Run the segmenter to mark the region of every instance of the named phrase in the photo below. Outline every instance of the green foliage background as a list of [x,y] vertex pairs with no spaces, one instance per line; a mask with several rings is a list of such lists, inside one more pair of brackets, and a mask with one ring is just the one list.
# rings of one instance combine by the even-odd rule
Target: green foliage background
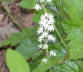
[[[67,52],[64,46],[62,45],[60,40],[56,34],[56,32],[52,33],[56,36],[57,40],[58,41],[54,44],[49,43],[49,49],[51,50],[55,50],[57,54],[57,57],[50,58],[51,68],[52,66],[52,72],[83,72],[83,53],[82,55],[83,51],[83,0],[53,0],[53,4],[52,2],[51,4],[46,6],[47,7],[47,11],[54,14],[56,22],[55,21],[55,26],[56,26],[60,34],[66,43],[66,45],[70,48],[68,49],[70,53],[69,59],[67,56],[66,58]],[[36,32],[38,25],[36,27],[32,28],[26,28],[21,32],[16,34],[12,34],[10,38],[5,40],[1,43],[0,42],[0,47],[6,46],[10,46],[11,47],[16,46],[16,51],[17,51],[24,56],[25,59],[27,60],[31,59],[31,61],[29,63],[31,70],[31,72],[45,72],[49,71],[49,66],[50,65],[41,63],[42,58],[45,57],[45,53],[44,52],[39,50],[37,46],[38,44],[37,40],[37,36]],[[35,4],[38,3],[36,0],[23,0],[18,4],[24,8],[33,9]],[[44,13],[43,10],[39,10],[41,11],[34,11],[33,18],[32,17],[33,22],[38,23],[39,21],[40,16]],[[12,66],[9,65],[11,63],[12,65],[12,62],[9,62],[8,60],[12,59],[11,58],[10,56],[10,59],[8,54],[7,59],[10,70]],[[55,5],[57,9],[57,12],[55,8],[54,9]],[[16,65],[18,69],[18,67],[20,65]],[[19,55],[16,55],[16,59],[18,56]],[[12,51],[10,51],[11,53],[12,55]],[[16,62],[18,62],[17,60]]]

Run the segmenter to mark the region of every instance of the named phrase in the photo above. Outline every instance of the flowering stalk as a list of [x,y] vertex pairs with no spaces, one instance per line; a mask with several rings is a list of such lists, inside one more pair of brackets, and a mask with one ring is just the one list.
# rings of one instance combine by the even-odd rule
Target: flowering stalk
[[52,42],[52,43],[56,42],[56,38],[50,33],[53,32],[54,32],[54,22],[55,22],[53,14],[47,12],[45,7],[43,3],[45,1],[49,2],[48,3],[52,2],[52,0],[41,0],[39,1],[41,5],[37,4],[36,4],[34,8],[38,11],[42,8],[43,8],[44,12],[44,13],[45,14],[41,15],[39,23],[40,26],[37,31],[39,37],[38,38],[39,43],[40,41],[40,45],[38,45],[39,48],[45,50],[46,50],[46,54],[47,58],[44,58],[42,61],[42,62],[47,63],[49,64],[50,68],[50,72],[51,72],[51,66],[49,62],[49,57],[52,56],[56,56],[56,55],[55,51],[50,51],[49,53],[48,46],[48,42]]

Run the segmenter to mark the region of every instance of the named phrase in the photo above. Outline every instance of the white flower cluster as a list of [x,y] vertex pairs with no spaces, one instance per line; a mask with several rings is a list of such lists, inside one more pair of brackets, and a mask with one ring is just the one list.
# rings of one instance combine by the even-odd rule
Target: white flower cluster
[[[36,4],[34,8],[35,9],[38,11],[42,9],[41,5],[37,4]],[[45,2],[45,1],[49,3],[53,2],[51,1],[53,0],[40,0],[40,4],[41,2]]]
[[[54,22],[54,16],[53,15],[49,13],[44,13],[46,14],[41,15],[39,23],[40,27],[38,28],[37,33],[39,35],[38,40],[40,43],[41,44],[37,46],[41,49],[48,49],[48,42],[50,41],[51,42],[55,42],[56,40],[56,38],[51,34],[50,33],[54,31],[54,24],[55,20]],[[51,56],[56,56],[56,52],[54,51],[50,51],[49,54]],[[41,61],[47,63],[48,62],[47,59],[44,59]],[[43,43],[45,44],[42,44]]]
[[[54,22],[55,22],[53,14],[47,13],[48,12],[44,13],[45,14],[41,15],[39,23],[40,27],[38,28],[37,33],[39,37],[38,38],[39,43],[40,41],[40,45],[38,45],[39,49],[44,49],[44,50],[48,49],[48,42],[53,42],[53,44],[56,40],[56,38],[50,33],[53,32],[55,30],[54,27]],[[38,11],[42,9],[42,6],[38,4],[36,4],[34,8],[35,9]],[[52,51],[48,52],[50,56],[56,56],[56,52],[55,51]],[[51,0],[40,0],[40,4],[41,3],[47,2],[50,3],[53,1]],[[47,58],[43,58],[42,62],[47,63],[48,62]]]
[[[48,41],[53,42],[57,41],[56,40],[55,37],[51,34],[49,33],[54,31],[54,16],[52,14],[46,13],[43,15],[41,15],[41,16],[39,24],[40,26],[37,31],[38,35],[39,35],[38,40],[40,42],[41,43],[45,41],[45,39],[47,44],[48,42]],[[48,48],[48,45],[46,44],[42,45],[40,44],[39,47],[39,48],[43,48],[44,49]]]

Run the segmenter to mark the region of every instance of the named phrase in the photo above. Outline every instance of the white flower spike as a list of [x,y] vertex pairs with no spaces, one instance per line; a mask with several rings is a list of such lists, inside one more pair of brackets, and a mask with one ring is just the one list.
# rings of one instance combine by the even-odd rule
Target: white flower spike
[[52,14],[45,12],[47,13],[45,13],[42,15],[41,15],[39,23],[40,26],[37,31],[38,35],[39,35],[38,40],[41,44],[42,41],[42,43],[46,40],[44,39],[48,39],[46,41],[46,44],[43,45],[42,49],[47,49],[48,47],[47,42],[48,44],[48,41],[55,42],[55,37],[49,34],[49,33],[54,31],[54,16]]

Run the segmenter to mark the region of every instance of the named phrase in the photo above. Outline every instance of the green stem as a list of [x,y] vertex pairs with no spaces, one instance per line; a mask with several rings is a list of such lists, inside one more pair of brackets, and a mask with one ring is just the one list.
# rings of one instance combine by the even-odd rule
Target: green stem
[[68,49],[70,48],[68,47],[60,34],[60,33],[56,27],[55,28],[56,33],[64,47],[65,47],[67,53],[64,58],[60,60],[60,64],[61,63],[69,58],[70,53]]
[[[69,59],[69,57],[70,53],[68,49],[69,49],[62,37],[56,26],[55,25],[55,29],[56,33],[62,44],[65,48],[67,53],[66,53],[65,57],[60,60],[59,63],[61,63],[68,59]],[[42,4],[44,11],[45,12],[47,12],[45,6]],[[62,10],[63,12],[63,7],[61,7],[61,12]],[[62,0],[60,0],[60,5],[61,3],[62,4]],[[63,14],[62,12],[60,13]],[[63,15],[62,16],[63,18]],[[62,5],[61,5],[61,6],[62,6]]]
[[47,58],[49,66],[49,68],[50,72],[52,72],[51,69],[51,64],[49,62],[49,52],[47,48],[46,50]]
[[68,51],[68,48],[61,35],[60,34],[60,33],[56,27],[55,25],[55,29],[56,33],[60,40],[62,44],[63,44],[67,51]]
[[[57,28],[56,26],[55,29],[56,33],[62,44],[65,48],[67,53],[66,54],[64,58],[60,60],[59,64],[60,63],[61,63],[68,59],[69,59],[70,53],[68,49],[69,49],[62,37],[60,33]],[[61,12],[59,15],[61,15],[61,19],[64,20],[63,9],[63,1],[61,0],[59,0],[59,4]]]
[[[49,68],[50,72],[52,72],[51,68],[51,64],[49,62],[49,52],[48,47],[46,50],[47,58],[49,66]],[[43,9],[46,14],[47,12],[47,11],[43,3],[41,3]],[[45,43],[47,43],[47,38],[46,41]]]

